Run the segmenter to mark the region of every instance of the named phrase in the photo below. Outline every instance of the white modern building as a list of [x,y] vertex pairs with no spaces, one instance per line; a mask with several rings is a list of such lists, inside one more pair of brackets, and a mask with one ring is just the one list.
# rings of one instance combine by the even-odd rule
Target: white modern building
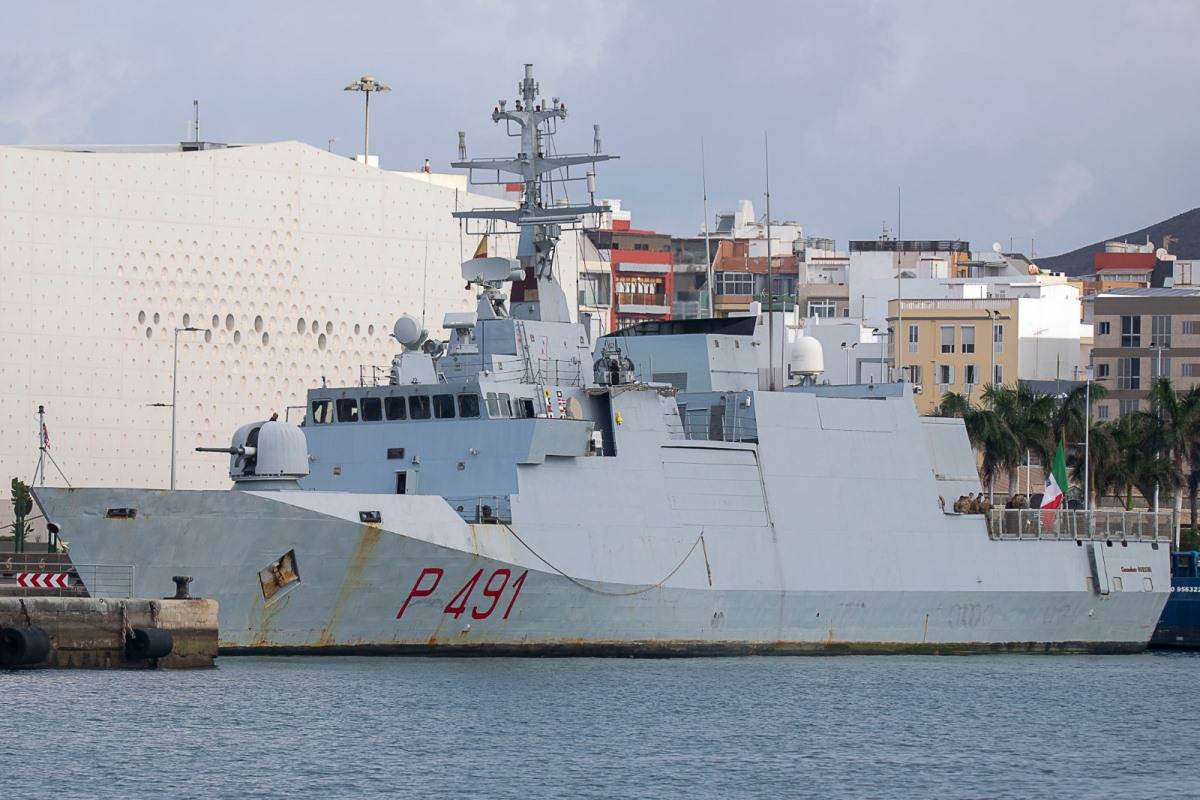
[[[433,337],[441,337],[443,314],[475,307],[458,268],[474,251],[480,238],[450,216],[454,210],[508,202],[468,192],[464,176],[385,171],[296,141],[244,146],[181,145],[156,147],[0,147],[0,279],[7,290],[0,303],[0,458],[5,478],[30,479],[38,454],[38,406],[44,406],[52,456],[72,485],[166,487],[169,480],[172,382],[176,328],[202,328],[178,333],[177,484],[184,489],[227,485],[225,459],[193,452],[197,445],[226,445],[236,425],[302,406],[307,387],[372,381],[375,368],[386,368],[399,346],[389,337],[393,322],[403,312],[423,320]],[[560,246],[562,282],[569,297],[576,291],[573,233]],[[514,255],[514,238],[488,237],[492,255]],[[52,466],[47,480],[62,483]]]

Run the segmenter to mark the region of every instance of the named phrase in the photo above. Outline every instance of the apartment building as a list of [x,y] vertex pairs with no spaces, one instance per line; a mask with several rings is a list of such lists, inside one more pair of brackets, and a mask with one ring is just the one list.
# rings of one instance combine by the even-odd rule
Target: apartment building
[[1070,380],[1079,376],[1080,340],[1086,332],[1080,321],[1080,291],[1063,277],[1038,275],[1022,281],[949,281],[946,288],[953,296],[889,301],[888,330],[893,341],[889,347],[894,373],[898,368],[900,378],[922,386],[916,401],[921,414],[932,413],[945,393],[953,391],[975,399],[988,383],[1009,384],[1021,380]]
[[1094,413],[1098,419],[1111,419],[1132,411],[1148,409],[1147,398],[1152,380],[1160,375],[1170,378],[1177,388],[1188,389],[1200,383],[1200,288],[1191,287],[1157,288],[1116,289],[1096,295],[1094,302],[1094,344],[1091,355],[1094,379],[1108,389],[1106,397],[1094,405]]

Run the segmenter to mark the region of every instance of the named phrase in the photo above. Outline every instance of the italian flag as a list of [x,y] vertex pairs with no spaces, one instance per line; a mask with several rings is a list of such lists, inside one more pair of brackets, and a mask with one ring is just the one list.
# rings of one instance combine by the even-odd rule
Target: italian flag
[[[1065,452],[1061,441],[1058,446],[1049,472],[1046,477],[1044,492],[1041,504],[1041,509],[1051,511],[1059,509],[1064,503],[1066,491],[1068,487]],[[1053,524],[1054,514],[1043,514],[1043,527],[1048,527]]]

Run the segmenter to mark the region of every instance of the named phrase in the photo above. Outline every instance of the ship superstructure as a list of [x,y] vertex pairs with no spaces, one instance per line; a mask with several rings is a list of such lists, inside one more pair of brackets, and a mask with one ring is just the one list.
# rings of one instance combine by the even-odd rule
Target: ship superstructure
[[[567,109],[559,99],[544,102],[528,65],[512,110],[499,103],[491,115],[521,141],[516,158],[459,162],[472,172],[515,173],[525,186],[519,207],[459,213],[480,224],[505,223],[517,231],[516,258],[480,256],[462,263],[462,277],[479,292],[476,312],[446,314],[443,341],[406,315],[392,329],[400,348],[386,381],[309,389],[301,427],[276,420],[246,424],[226,448],[233,491],[37,490],[37,499],[78,561],[135,565],[139,593],[162,592],[174,574],[192,575],[198,588],[221,601],[221,645],[230,652],[358,652],[671,653],[1137,650],[1146,646],[1167,595],[1169,517],[1070,512],[952,513],[954,498],[979,491],[973,455],[960,420],[920,418],[905,386],[823,387],[808,385],[810,353],[788,343],[780,389],[764,390],[754,317],[645,323],[590,342],[586,327],[571,319],[553,264],[559,234],[604,209],[590,199],[601,152],[556,156],[550,142]],[[587,184],[587,203],[552,196],[554,185]]]

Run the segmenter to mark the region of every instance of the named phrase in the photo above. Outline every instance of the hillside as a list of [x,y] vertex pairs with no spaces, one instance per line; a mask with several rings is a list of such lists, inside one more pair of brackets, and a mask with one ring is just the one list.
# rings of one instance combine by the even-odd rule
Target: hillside
[[1168,249],[1182,259],[1200,259],[1200,208],[1196,208],[1133,232],[1110,236],[1098,242],[1052,257],[1037,257],[1036,262],[1042,269],[1061,272],[1074,276],[1093,272],[1093,254],[1103,250],[1105,242],[1114,240],[1135,243],[1145,243],[1147,234],[1156,247],[1161,246],[1165,235],[1176,237]]

